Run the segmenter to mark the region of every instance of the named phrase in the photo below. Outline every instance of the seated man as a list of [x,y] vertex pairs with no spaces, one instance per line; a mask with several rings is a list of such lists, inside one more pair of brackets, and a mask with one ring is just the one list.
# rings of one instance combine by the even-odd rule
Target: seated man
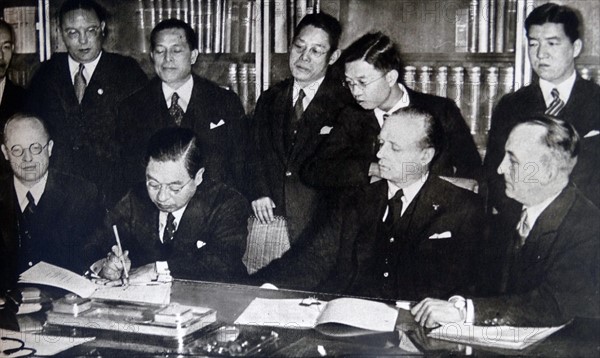
[[104,213],[97,188],[92,184],[80,178],[65,174],[49,168],[54,142],[49,135],[45,122],[36,116],[18,113],[8,119],[4,127],[4,140],[1,148],[6,160],[10,162],[12,176],[0,180],[0,210],[2,237],[4,241],[0,246],[0,275],[2,288],[7,289],[14,285],[19,274],[37,262],[43,261],[69,269],[76,272],[84,272],[87,263],[81,259],[81,253],[84,247],[83,238],[88,236],[101,224]]
[[505,226],[509,232],[498,233],[506,254],[503,262],[501,280],[502,294],[492,297],[467,300],[457,296],[445,301],[427,298],[417,305],[410,311],[421,325],[429,327],[444,323],[465,321],[481,324],[516,325],[556,325],[564,323],[575,316],[596,317],[600,315],[599,300],[599,254],[600,244],[599,235],[600,212],[569,180],[569,176],[577,162],[579,147],[579,137],[573,126],[565,121],[546,116],[538,116],[518,125],[511,131],[505,146],[505,154],[497,171],[504,176],[506,195],[522,204],[522,213],[505,218],[510,224]]
[[[157,270],[168,267],[172,276],[179,278],[229,282],[243,282],[248,273],[241,260],[246,248],[247,224],[250,206],[241,194],[223,184],[204,178],[204,156],[198,137],[191,129],[176,127],[160,129],[150,138],[146,158],[146,183],[134,187],[122,198],[109,215],[106,230],[99,234],[98,242],[106,249],[114,239],[112,225],[117,226],[123,248],[128,249],[129,254],[124,256],[125,261],[140,267],[132,273],[131,280],[141,277],[153,279],[157,277]],[[113,280],[121,277],[122,266],[114,256],[121,253],[113,249],[103,267],[101,275]]]
[[341,292],[364,296],[388,298],[419,299],[430,295],[441,297],[452,292],[460,292],[471,280],[473,248],[483,232],[482,223],[483,204],[476,194],[460,188],[432,174],[430,170],[443,145],[440,124],[430,114],[413,108],[396,111],[385,121],[379,138],[378,169],[384,179],[363,187],[351,196],[347,197],[347,201],[306,245],[298,245],[258,273],[255,280],[298,289],[317,289],[332,292]]

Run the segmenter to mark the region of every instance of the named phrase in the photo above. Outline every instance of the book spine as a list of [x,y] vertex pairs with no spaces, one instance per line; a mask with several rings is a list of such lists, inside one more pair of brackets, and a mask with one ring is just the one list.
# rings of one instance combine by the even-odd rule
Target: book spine
[[255,64],[249,64],[248,67],[248,99],[249,107],[247,111],[247,113],[251,113],[253,110],[256,104],[256,100],[257,100],[255,88],[256,88],[256,68]]
[[506,0],[505,15],[505,25],[504,48],[504,52],[515,52],[516,28],[516,20],[517,4],[517,0]]
[[215,0],[215,13],[214,20],[215,18],[214,35],[214,44],[213,53],[221,53],[222,29],[222,22],[223,4],[223,0]]
[[452,68],[452,72],[451,74],[447,91],[447,97],[453,100],[457,106],[464,114],[463,107],[463,100],[464,78],[464,68],[459,66]]
[[500,85],[499,88],[498,99],[507,94],[513,92],[514,80],[514,67],[510,66],[501,68],[499,75],[499,81]]
[[238,80],[239,96],[246,113],[249,113],[249,106],[250,108],[248,93],[249,95],[248,71],[248,64],[245,63],[238,66]]
[[426,94],[432,93],[431,82],[431,76],[432,68],[428,66],[422,66],[420,69],[418,85],[418,91],[419,91]]
[[495,52],[496,30],[496,0],[489,0],[489,8],[488,35],[489,33],[488,40],[488,52]]
[[274,53],[286,53],[288,46],[287,39],[288,41],[287,18],[287,8],[286,4],[284,0],[275,0],[274,9]]
[[478,5],[479,5],[477,0],[471,0],[469,4],[469,12],[468,25],[469,23],[468,32],[469,36],[468,45],[468,49],[470,53],[476,53],[478,44]]
[[147,37],[147,28],[145,18],[146,14],[144,8],[144,0],[138,0],[137,5],[136,11],[137,25],[137,35],[139,48],[138,48],[141,53],[147,53],[148,49],[146,35]]
[[256,64],[255,71],[255,89],[254,87],[255,99],[262,93],[263,79],[263,67],[262,69],[264,44],[263,37],[264,33],[263,28],[263,0],[256,0],[255,9],[257,15],[254,30],[254,34],[256,45],[255,59],[254,62]]
[[437,71],[435,81],[436,90],[435,93],[438,96],[443,97],[447,97],[448,77],[447,67],[446,66],[442,66],[437,69]]
[[[39,39],[38,44],[39,61],[42,62],[46,59],[45,53],[46,47],[50,46],[50,42],[43,41],[44,37],[46,33],[50,32],[47,26],[49,23],[45,22],[44,5],[42,0],[38,0],[37,14],[39,21],[39,25],[37,30]],[[12,72],[9,72],[9,80],[11,75]]]
[[172,14],[171,16],[177,19],[182,20],[182,0],[172,0],[173,6]]
[[455,16],[455,52],[462,53],[469,52],[469,12],[466,8],[464,9],[457,9]]
[[204,2],[208,0],[196,0],[196,18],[197,20],[196,24],[198,41],[198,51],[203,54],[204,50],[204,42],[205,44],[204,35],[204,22],[205,18],[204,13],[205,11]]
[[288,33],[287,31],[288,44],[292,43],[294,39],[294,32],[296,24],[295,19],[296,18],[295,13],[296,11],[295,4],[294,0],[286,0],[287,4],[287,14],[286,18],[287,26]]
[[205,10],[204,14],[205,18],[204,23],[204,29],[203,31],[205,35],[204,50],[205,53],[212,53],[213,47],[213,34],[214,36],[213,29],[214,22],[213,13],[213,0],[206,0],[205,5]]
[[314,13],[314,9],[315,5],[314,0],[306,0],[306,14],[312,14]]
[[238,53],[240,50],[240,4],[239,0],[232,0],[231,24],[231,53]]
[[414,66],[409,65],[405,67],[404,80],[404,84],[409,88],[413,90],[416,90],[416,67]]
[[238,65],[234,63],[230,63],[228,69],[228,85],[229,89],[239,95],[239,89],[237,75],[238,77],[237,70]]
[[233,0],[225,0],[225,15],[223,35],[224,42],[223,43],[223,53],[231,53],[232,51],[231,45],[232,33],[232,10]]
[[164,9],[163,0],[154,0],[154,6],[156,13],[156,22],[157,24],[163,21],[164,19]]
[[219,52],[224,53],[226,53],[226,41],[227,36],[226,32],[227,22],[228,0],[221,0],[222,4],[221,5],[221,12],[220,16],[221,20],[221,30],[220,35],[221,33],[221,38],[220,42],[221,46]]
[[249,53],[251,45],[250,41],[251,37],[250,38],[251,33],[250,29],[251,25],[252,9],[250,1],[245,1],[241,4],[240,11],[240,48],[240,52],[245,53]]
[[495,44],[494,49],[496,53],[500,53],[504,52],[504,39],[506,27],[505,20],[505,16],[506,0],[496,0],[496,18],[495,29],[496,27],[495,33],[496,35],[495,40]]
[[167,19],[172,18],[173,16],[172,11],[173,9],[172,0],[164,0],[164,18]]
[[484,100],[482,116],[483,120],[482,127],[486,134],[488,133],[491,127],[491,120],[493,112],[494,107],[498,100],[498,68],[493,66],[486,69],[486,73],[485,90],[483,98]]
[[250,26],[249,30],[250,34],[250,40],[249,38],[250,46],[250,52],[255,54],[256,50],[255,31],[256,27],[257,15],[257,9],[256,2],[253,0],[250,2],[251,10],[251,14],[250,18],[251,18]]
[[487,53],[489,49],[489,45],[488,41],[489,37],[489,0],[480,0],[479,4],[478,13],[478,53]]
[[321,11],[321,0],[314,0],[314,13],[320,13]]
[[262,2],[263,8],[263,12],[264,16],[262,17],[263,21],[263,37],[262,58],[263,58],[261,71],[262,75],[262,83],[264,91],[270,87],[270,79],[268,75],[270,73],[271,63],[271,59],[272,37],[270,33],[271,23],[270,16],[267,16],[267,14],[271,14],[271,3],[269,0],[265,0]]
[[189,0],[182,0],[181,5],[181,16],[183,21],[189,24],[191,24],[192,23],[190,17],[190,7]]
[[468,80],[465,93],[465,108],[464,115],[470,130],[471,134],[476,134],[478,129],[479,112],[480,104],[481,71],[480,67],[476,66],[468,69]]
[[306,14],[307,10],[307,5],[306,0],[295,0],[295,10],[296,8],[295,15],[295,21],[296,27],[302,19]]

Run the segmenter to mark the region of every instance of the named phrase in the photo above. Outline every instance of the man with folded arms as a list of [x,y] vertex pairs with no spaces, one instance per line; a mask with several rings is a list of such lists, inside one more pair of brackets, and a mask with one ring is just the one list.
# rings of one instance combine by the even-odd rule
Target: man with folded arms
[[[161,129],[150,138],[147,152],[145,182],[133,187],[120,201],[109,214],[105,229],[98,233],[95,247],[110,248],[115,241],[112,225],[116,225],[125,254],[123,258],[127,265],[132,264],[138,268],[131,273],[131,281],[157,279],[159,274],[170,272],[173,277],[179,278],[226,282],[243,282],[248,273],[241,260],[246,248],[247,224],[249,205],[243,196],[232,188],[204,177],[204,155],[198,136],[191,129],[175,127]],[[122,277],[122,265],[119,257],[120,253],[115,246],[102,267],[101,276],[114,280]]]
[[[483,231],[482,219],[483,203],[475,193],[460,188],[434,175],[429,171],[443,147],[443,129],[433,116],[421,110],[410,108],[392,113],[384,123],[379,139],[380,148],[377,154],[379,171],[383,180],[364,186],[344,199],[345,203],[316,234],[301,236],[299,244],[257,274],[256,280],[292,288],[311,289],[381,298],[417,300],[428,296],[441,297],[461,291],[471,282],[473,250]],[[292,273],[295,280],[288,279]]]
[[459,296],[452,297],[447,301],[427,298],[412,308],[411,312],[420,324],[427,327],[453,322],[499,325],[558,325],[566,322],[576,316],[595,317],[600,316],[599,295],[600,212],[569,180],[569,176],[576,165],[580,142],[579,137],[573,126],[566,122],[549,116],[538,116],[518,125],[511,131],[505,146],[505,153],[497,172],[504,177],[506,195],[522,204],[522,209],[499,217],[505,224],[506,232],[497,232],[497,248],[503,255],[499,278],[501,294],[494,297],[466,299]]

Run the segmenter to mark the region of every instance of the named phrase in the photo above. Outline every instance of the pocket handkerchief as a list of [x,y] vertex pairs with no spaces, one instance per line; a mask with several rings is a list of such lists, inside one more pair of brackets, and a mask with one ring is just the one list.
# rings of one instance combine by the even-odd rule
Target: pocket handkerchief
[[328,126],[323,126],[321,129],[319,134],[322,135],[326,135],[330,133],[333,128],[334,127]]
[[202,241],[198,240],[196,243],[197,248],[199,249],[206,245],[206,243]]
[[452,236],[452,235],[450,231],[446,231],[442,233],[436,233],[430,236],[429,239],[442,239],[451,238]]
[[210,128],[211,130],[216,128],[225,124],[225,121],[223,119],[219,119],[221,120],[217,123],[216,124],[212,122],[210,124]]
[[600,134],[600,131],[596,130],[592,130],[588,132],[584,137],[584,138],[588,138],[596,136]]

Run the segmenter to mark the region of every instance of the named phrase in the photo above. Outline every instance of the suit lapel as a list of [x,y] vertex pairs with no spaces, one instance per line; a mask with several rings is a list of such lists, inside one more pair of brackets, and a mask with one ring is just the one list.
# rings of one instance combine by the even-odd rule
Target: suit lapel
[[423,231],[430,227],[435,218],[444,213],[446,209],[444,198],[444,193],[439,190],[439,186],[435,184],[436,181],[441,180],[429,173],[429,177],[417,195],[409,205],[402,218],[399,229],[404,235],[404,240],[411,240],[420,238]]
[[288,121],[290,120],[290,116],[292,109],[292,98],[293,80],[290,79],[284,89],[284,90],[277,94],[277,97],[273,105],[273,112],[271,128],[271,141],[282,163],[287,164],[288,160],[288,155],[285,144],[285,139],[287,135]]
[[175,243],[174,241],[175,246],[184,251],[196,249],[190,245],[196,245],[199,243],[193,241],[200,236],[198,230],[204,227],[205,225],[208,212],[207,206],[202,199],[202,192],[204,188],[201,186],[207,184],[201,184],[187,206],[181,219],[174,237]]
[[[78,107],[79,105],[75,92],[75,89],[73,84],[68,61],[68,55],[64,53],[64,58],[59,61],[58,65],[58,72],[56,80],[57,82],[57,86],[64,94],[64,98],[68,103],[70,107]],[[84,96],[85,99],[85,93]]]

